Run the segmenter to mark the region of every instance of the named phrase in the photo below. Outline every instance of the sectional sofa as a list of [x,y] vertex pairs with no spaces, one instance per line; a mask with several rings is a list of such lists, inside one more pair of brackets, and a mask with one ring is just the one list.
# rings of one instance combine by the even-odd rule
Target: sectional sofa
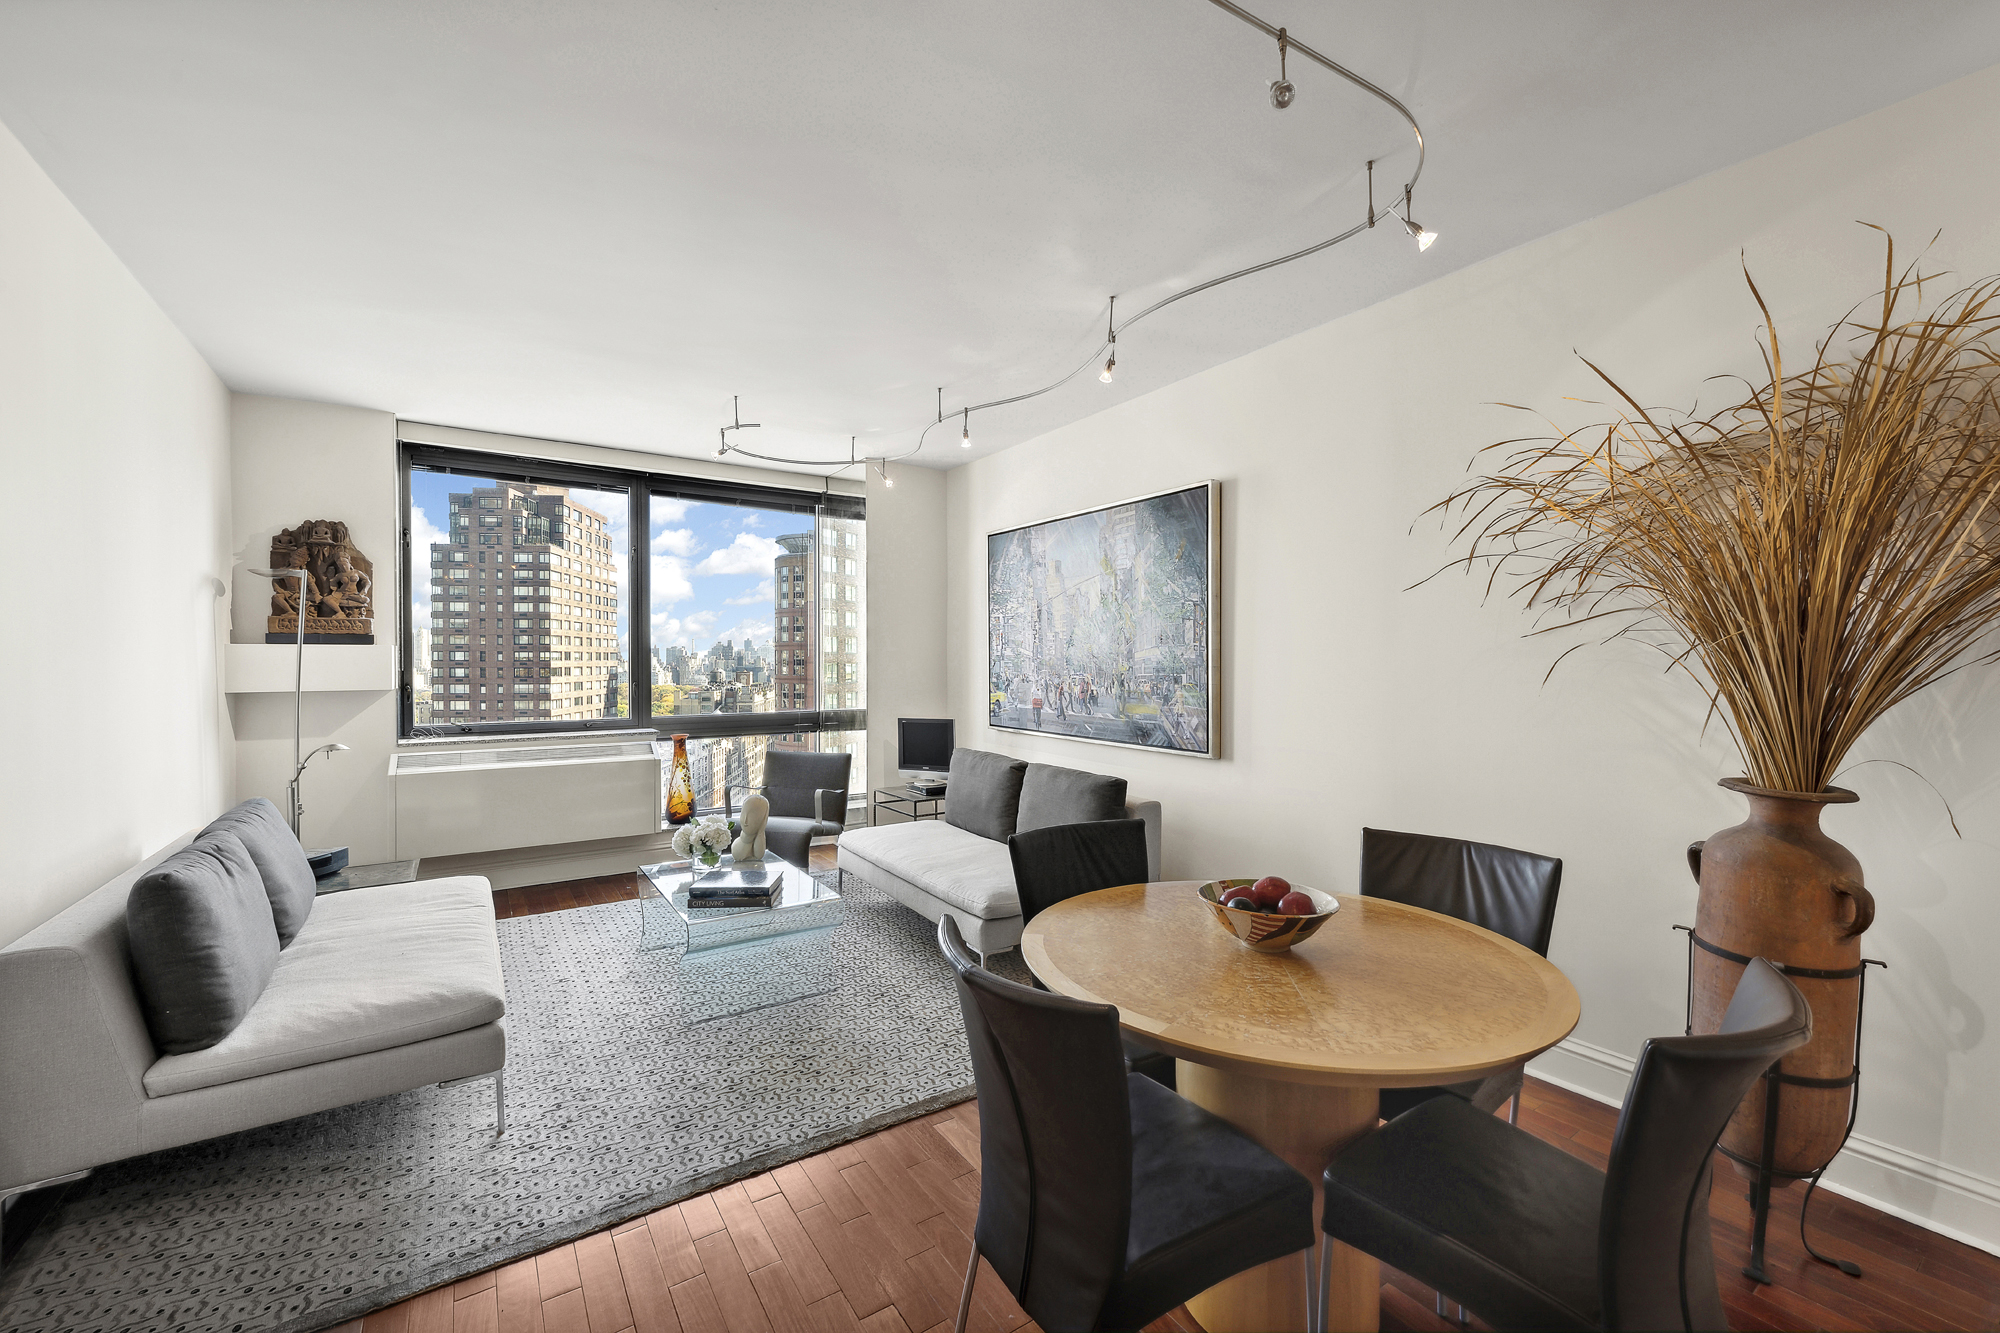
[[1125,779],[962,748],[954,752],[948,778],[947,814],[942,820],[916,820],[843,832],[838,841],[837,868],[872,883],[934,922],[950,914],[966,941],[981,957],[1019,945],[1024,924],[1007,842],[1010,835],[1049,826],[1130,817],[1145,821],[1150,879],[1159,879],[1161,808],[1157,801],[1128,801]]

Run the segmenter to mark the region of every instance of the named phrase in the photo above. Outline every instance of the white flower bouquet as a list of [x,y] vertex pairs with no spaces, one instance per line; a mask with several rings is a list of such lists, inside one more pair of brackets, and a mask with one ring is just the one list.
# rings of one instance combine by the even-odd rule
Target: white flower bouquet
[[727,825],[719,819],[706,819],[680,826],[671,843],[676,854],[699,860],[705,865],[714,866],[732,843],[732,835]]

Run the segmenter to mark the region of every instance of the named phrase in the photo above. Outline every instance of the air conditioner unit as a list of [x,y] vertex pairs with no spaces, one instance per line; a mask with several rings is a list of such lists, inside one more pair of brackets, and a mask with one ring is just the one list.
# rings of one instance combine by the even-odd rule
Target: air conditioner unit
[[392,755],[390,771],[394,800],[396,858],[435,857],[551,846],[574,842],[658,834],[662,821],[661,760],[650,740],[566,745],[469,746],[422,750]]

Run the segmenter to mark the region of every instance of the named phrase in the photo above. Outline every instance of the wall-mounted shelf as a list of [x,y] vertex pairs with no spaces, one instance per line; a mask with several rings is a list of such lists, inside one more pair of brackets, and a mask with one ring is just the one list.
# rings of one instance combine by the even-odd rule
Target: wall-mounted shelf
[[[396,688],[394,644],[379,642],[372,645],[306,645],[304,651],[304,689],[308,692],[358,691],[384,693]],[[230,644],[225,647],[225,687],[227,693],[291,693],[294,687],[297,647],[289,644]]]

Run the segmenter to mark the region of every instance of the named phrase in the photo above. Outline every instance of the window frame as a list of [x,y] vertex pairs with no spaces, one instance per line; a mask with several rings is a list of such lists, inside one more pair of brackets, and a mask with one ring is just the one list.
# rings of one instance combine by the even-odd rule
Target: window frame
[[[776,709],[767,713],[652,714],[651,672],[636,669],[650,662],[650,508],[652,496],[807,515],[813,520],[816,547],[823,517],[866,521],[866,499],[842,492],[753,484],[660,471],[619,468],[399,440],[397,472],[400,509],[398,726],[399,741],[525,736],[648,729],[700,739],[867,730],[867,708]],[[410,525],[412,469],[500,481],[624,490],[627,497],[627,581],[622,596],[630,598],[627,655],[621,664],[628,680],[629,717],[414,723],[414,652],[413,581],[418,575]],[[421,573],[428,585],[430,564],[427,550]],[[642,697],[648,706],[642,715],[635,710]],[[778,635],[773,625],[773,665]]]

